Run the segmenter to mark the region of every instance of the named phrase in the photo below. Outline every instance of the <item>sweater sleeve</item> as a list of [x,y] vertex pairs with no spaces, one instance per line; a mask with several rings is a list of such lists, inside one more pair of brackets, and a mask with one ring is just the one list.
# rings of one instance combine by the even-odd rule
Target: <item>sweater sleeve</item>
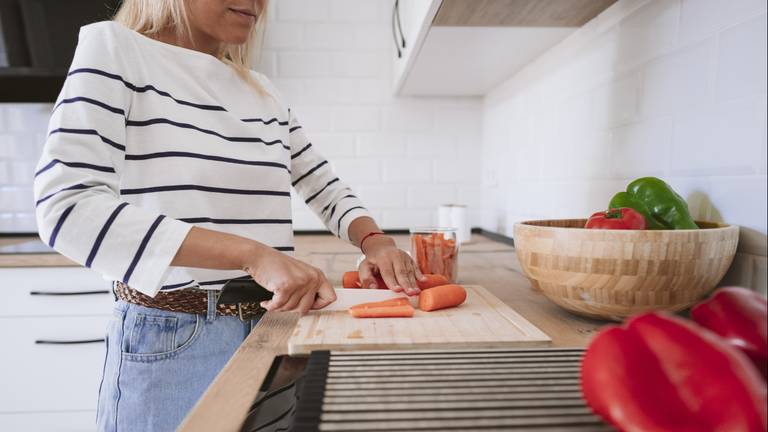
[[56,250],[76,262],[99,272],[109,279],[121,281],[146,294],[154,296],[163,284],[174,256],[186,237],[191,225],[141,208],[121,200],[119,191],[126,146],[126,120],[130,111],[132,92],[129,83],[131,56],[106,22],[82,28],[72,65],[52,113],[46,142],[35,174],[34,185],[36,216],[40,237]]
[[289,111],[289,130],[291,153],[291,169],[292,185],[307,204],[322,221],[331,232],[346,241],[350,241],[348,233],[349,226],[356,218],[364,216],[372,217],[369,212],[364,206],[362,202],[353,192],[334,172],[329,162],[319,153],[308,139],[303,128],[292,111]]

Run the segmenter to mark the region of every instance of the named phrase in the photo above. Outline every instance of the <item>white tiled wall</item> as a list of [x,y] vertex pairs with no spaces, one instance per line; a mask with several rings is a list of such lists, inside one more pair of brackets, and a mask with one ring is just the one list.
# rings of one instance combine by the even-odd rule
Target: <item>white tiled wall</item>
[[[280,0],[272,2],[268,34],[262,57],[262,70],[270,76],[299,117],[313,142],[328,159],[343,180],[350,184],[385,229],[434,224],[435,210],[441,203],[462,203],[470,206],[473,225],[478,225],[480,218],[480,164],[481,99],[477,98],[396,98],[392,96],[392,61],[394,57],[390,23],[392,0]],[[298,197],[294,198],[294,219],[296,229],[323,229],[322,225]]]
[[[391,94],[393,48],[390,26],[392,0],[275,0],[271,2],[270,20],[259,69],[271,77],[302,122],[311,140],[331,162],[342,178],[354,188],[384,228],[400,228],[433,223],[436,206],[443,203],[462,203],[470,206],[473,225],[478,225],[480,217],[480,154],[481,100],[477,98],[439,98],[421,99],[393,98]],[[45,134],[50,104],[0,104],[0,231],[35,231],[31,187],[32,175]],[[294,197],[296,229],[325,229],[298,197]]]
[[727,281],[753,286],[765,292],[766,276],[766,2],[762,0],[622,0],[487,95],[483,107],[483,228],[511,235],[514,222],[531,218],[584,217],[606,206],[611,196],[634,178],[648,175],[661,176],[688,200],[695,218],[735,223],[742,227],[739,257]]

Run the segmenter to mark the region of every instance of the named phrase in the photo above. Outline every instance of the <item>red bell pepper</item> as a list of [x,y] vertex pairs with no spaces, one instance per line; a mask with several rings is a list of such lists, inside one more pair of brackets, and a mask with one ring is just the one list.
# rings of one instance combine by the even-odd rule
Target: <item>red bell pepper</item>
[[631,208],[625,207],[620,208],[614,208],[604,212],[598,212],[593,214],[586,223],[585,228],[598,229],[612,229],[635,230],[646,230],[646,219],[642,214]]
[[765,297],[745,288],[735,287],[725,287],[717,290],[710,298],[694,307],[691,311],[691,318],[697,323],[723,337],[726,341],[746,354],[761,372],[764,378],[768,375],[768,303]]
[[581,374],[583,395],[593,411],[623,431],[663,432],[724,431],[765,431],[767,419],[766,398],[766,383],[745,356],[711,332],[685,320],[657,313],[648,313],[633,318],[622,327],[612,326],[600,332],[590,344],[583,360]]

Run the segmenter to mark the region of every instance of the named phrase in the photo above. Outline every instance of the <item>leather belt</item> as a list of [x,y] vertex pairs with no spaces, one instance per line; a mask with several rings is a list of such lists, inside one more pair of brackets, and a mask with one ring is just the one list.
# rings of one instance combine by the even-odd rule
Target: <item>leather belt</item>
[[[194,288],[188,288],[175,291],[159,292],[155,297],[151,297],[136,290],[121,282],[115,282],[113,290],[116,297],[129,303],[162,310],[205,315],[208,311],[208,291]],[[225,304],[217,304],[216,311],[218,315],[227,316],[236,316],[245,321],[257,318],[266,311],[259,303],[249,302],[247,303]]]

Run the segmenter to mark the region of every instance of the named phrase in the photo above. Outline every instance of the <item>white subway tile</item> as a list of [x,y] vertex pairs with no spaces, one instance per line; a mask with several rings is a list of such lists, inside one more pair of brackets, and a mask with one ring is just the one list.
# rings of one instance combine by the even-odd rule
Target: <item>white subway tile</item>
[[412,209],[416,208],[423,209],[429,209],[436,212],[438,207],[442,205],[452,204],[456,204],[456,187],[452,185],[420,185],[408,187],[408,203],[407,208]]
[[766,68],[768,47],[766,45],[766,14],[763,15],[731,28],[721,33],[719,38],[716,80],[716,95],[721,99],[750,95],[756,92],[766,92],[766,77],[768,73]]
[[379,127],[379,109],[376,107],[336,107],[333,113],[333,131],[376,131]]
[[358,185],[367,184],[378,184],[381,180],[381,170],[379,161],[367,159],[354,159],[340,160],[331,161],[334,170],[341,180],[345,182],[354,188]]
[[277,22],[268,24],[264,43],[265,47],[271,49],[286,49],[301,48],[303,44],[303,34],[304,30],[302,24],[298,23],[290,23]]
[[306,107],[296,106],[293,111],[298,120],[310,137],[313,132],[325,132],[330,131],[331,119],[331,114],[329,108],[319,107]]
[[383,132],[385,133],[367,134],[359,135],[357,139],[357,154],[363,157],[386,157],[391,158],[404,156],[405,152],[405,135],[398,133],[393,133]]
[[330,0],[314,0],[310,1],[302,0],[280,0],[272,4],[278,7],[277,16],[280,21],[297,21],[304,22],[323,21],[327,19],[330,6]]
[[[4,213],[2,201],[0,201],[0,232],[20,232],[21,230],[16,227],[13,215],[12,213]],[[2,192],[0,190],[0,196],[2,196]]]
[[11,180],[12,176],[10,166],[11,162],[0,159],[0,186],[9,184]]
[[707,37],[719,30],[741,22],[762,12],[766,11],[766,0],[683,0],[682,7],[680,30],[680,43],[684,44]]
[[680,3],[676,0],[662,0],[649,2],[620,23],[616,33],[610,36],[610,40],[615,42],[614,51],[615,61],[619,69],[632,68],[649,60],[665,53],[674,48],[677,42],[678,25],[680,17]]
[[38,231],[35,215],[31,210],[30,212],[20,213],[16,213],[13,215],[14,225],[15,231],[22,232],[34,232]]
[[420,159],[404,159],[402,160],[388,160],[383,162],[384,169],[383,172],[383,180],[387,183],[416,183],[429,184],[432,180],[432,164],[430,160]]
[[704,105],[709,100],[710,76],[714,39],[710,38],[700,44],[677,51],[650,64],[644,74],[644,90],[641,101],[641,111],[644,116],[649,117],[666,115],[677,112],[681,112]]
[[389,17],[386,13],[387,9],[384,7],[393,3],[380,0],[332,0],[330,15],[332,20],[351,22],[388,22]]
[[475,109],[438,109],[435,114],[435,126],[437,130],[447,134],[451,134],[461,136],[467,136],[478,137],[481,124],[481,119],[480,112]]
[[385,130],[400,131],[408,131],[428,133],[434,130],[434,114],[432,109],[427,106],[416,106],[410,107],[402,105],[393,105],[383,109],[382,113],[383,117],[383,126]]
[[476,143],[472,143],[464,141],[459,143],[455,136],[441,133],[427,134],[419,134],[415,133],[408,135],[406,139],[407,155],[410,156],[429,157],[435,159],[447,159],[455,157],[459,145],[475,147],[474,151],[478,151]]
[[331,72],[333,76],[340,77],[374,78],[386,76],[392,64],[386,53],[380,52],[369,53],[367,52],[360,53],[354,52],[344,52],[342,53],[331,53]]
[[589,115],[588,122],[594,129],[599,130],[629,123],[636,120],[638,111],[638,102],[641,85],[640,73],[632,72],[618,77],[606,84],[601,86],[585,95],[590,106],[587,111]]
[[304,96],[304,84],[302,80],[298,79],[286,79],[278,78],[271,81],[277,88],[283,98],[285,103],[289,106],[291,106],[295,103],[301,103]]
[[481,162],[479,158],[475,159],[465,159],[459,160],[455,159],[441,160],[433,161],[434,167],[435,181],[439,183],[458,183],[466,185],[480,185]]
[[711,182],[711,199],[715,212],[716,220],[739,225],[747,229],[754,230],[764,235],[768,230],[766,216],[768,212],[768,207],[767,203],[768,191],[766,176],[736,176],[732,177],[721,177],[713,178]]
[[756,172],[761,162],[757,159],[762,155],[763,131],[765,112],[764,97],[735,100],[708,109],[692,111],[689,115],[685,116],[675,125],[670,162],[673,174],[682,175],[719,175],[750,174]]
[[0,187],[0,212],[15,212],[34,211],[34,200],[32,190],[30,187],[24,187],[7,186],[3,187]]
[[696,220],[712,220],[716,213],[711,200],[711,189],[712,181],[706,177],[680,177],[664,176],[663,180],[669,184],[673,190],[686,200],[691,216]]
[[390,184],[385,186],[371,185],[366,185],[356,188],[356,192],[358,196],[363,202],[365,206],[376,208],[394,208],[399,209],[406,208],[406,186],[402,185],[394,185]]
[[660,118],[619,128],[612,130],[612,160],[606,168],[612,175],[625,178],[649,176],[662,176],[669,171],[668,163],[670,156],[670,151],[673,127],[672,118]]
[[30,186],[33,182],[36,164],[36,161],[15,161],[11,163],[11,171],[12,175],[11,182],[16,185],[23,186]]
[[329,76],[330,70],[330,59],[328,53],[308,52],[279,52],[277,60],[277,76],[281,78],[306,77],[308,78]]
[[352,34],[355,30],[355,26],[348,24],[323,22],[321,23],[310,23],[305,25],[303,44],[304,49],[335,50],[340,50],[349,48],[351,44],[350,41]]
[[355,137],[353,134],[331,133],[312,133],[310,137],[313,144],[319,151],[323,155],[330,158],[350,158],[355,157],[356,153],[355,148]]
[[17,138],[16,134],[6,133],[0,133],[0,158],[11,158],[15,157],[16,143]]
[[434,219],[435,219],[433,212],[426,210],[385,210],[381,213],[383,214],[382,219],[383,228],[390,229],[405,229],[409,228],[431,226],[435,223]]
[[470,211],[480,210],[482,206],[482,200],[483,188],[479,186],[459,186],[457,189],[457,196],[456,203],[458,204],[467,206]]

